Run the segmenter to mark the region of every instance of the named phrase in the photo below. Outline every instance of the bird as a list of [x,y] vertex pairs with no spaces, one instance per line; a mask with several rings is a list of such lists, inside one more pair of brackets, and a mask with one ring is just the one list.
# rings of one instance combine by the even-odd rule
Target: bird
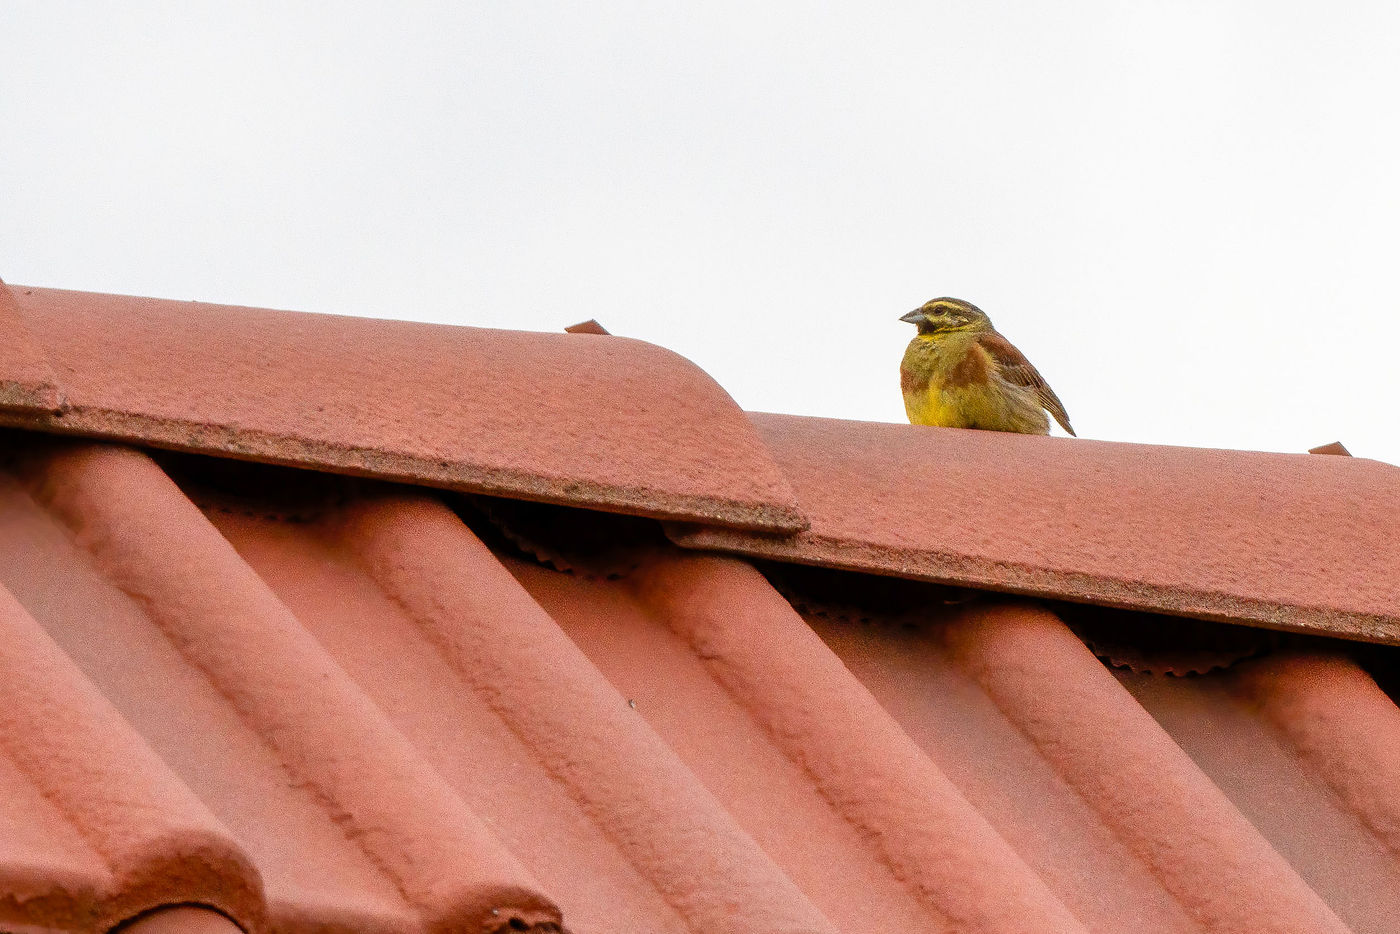
[[917,326],[918,331],[907,347],[901,365],[901,387],[908,419],[913,424],[1049,435],[1048,411],[1069,435],[1075,435],[1064,405],[1034,366],[1008,339],[998,332],[985,312],[968,302],[950,297],[932,299],[898,319]]

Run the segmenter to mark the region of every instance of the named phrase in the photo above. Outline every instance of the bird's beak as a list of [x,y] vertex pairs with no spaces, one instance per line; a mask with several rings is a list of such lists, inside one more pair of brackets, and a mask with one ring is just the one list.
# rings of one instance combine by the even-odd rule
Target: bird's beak
[[915,309],[900,317],[899,321],[916,325],[925,319],[922,309]]

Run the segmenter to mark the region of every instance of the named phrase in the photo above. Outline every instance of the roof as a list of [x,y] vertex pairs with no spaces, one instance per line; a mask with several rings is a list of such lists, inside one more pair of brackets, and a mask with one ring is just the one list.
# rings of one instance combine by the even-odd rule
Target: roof
[[[1262,517],[1231,538],[1212,526],[1200,561],[1235,560],[1240,589],[1279,615],[1236,619],[1222,602],[1199,624],[1150,613],[1151,590],[1127,611],[1078,609],[1072,602],[1099,598],[1047,572],[1037,599],[1004,595],[1009,580],[881,564],[885,543],[936,555],[940,541],[1014,555],[1032,533],[1067,538],[1033,556],[1056,573],[1113,571],[1107,556],[1088,569],[1063,565],[1097,553],[1071,540],[1105,531],[1110,508],[1063,479],[1114,462],[1144,545],[1172,528],[1141,469],[1160,453],[1027,437],[920,430],[756,416],[754,460],[796,492],[788,505],[812,523],[784,552],[735,535],[724,554],[702,546],[718,526],[663,526],[658,508],[603,512],[436,477],[431,484],[335,459],[296,468],[162,449],[157,439],[60,437],[51,415],[17,399],[45,364],[63,394],[80,385],[39,316],[25,315],[32,354],[0,359],[10,429],[0,440],[0,808],[0,929],[100,932],[135,916],[137,933],[463,931],[833,932],[878,929],[974,932],[1387,932],[1400,909],[1400,711],[1386,692],[1393,650],[1339,639],[1326,615],[1284,617],[1298,608],[1397,614],[1379,587],[1344,605],[1339,591],[1285,605],[1277,580],[1252,583]],[[954,474],[985,445],[1040,465],[1016,490],[1036,520],[998,529],[995,512],[974,527],[902,520],[885,496],[888,465],[905,456]],[[1361,491],[1373,510],[1394,510],[1381,466],[1321,456],[1271,468],[1274,483]],[[1369,528],[1314,504],[1297,508],[1314,541],[1369,542]],[[1179,451],[1181,475],[1239,484],[1233,454]],[[869,439],[870,483],[855,483],[845,439]],[[846,489],[843,515],[818,481],[822,456],[832,484]],[[799,548],[851,540],[838,561]],[[1263,622],[1314,632],[1292,637],[1234,624]],[[1083,524],[1049,522],[1060,490],[1060,513],[1086,512]],[[227,347],[237,346],[240,312],[227,311]],[[1175,572],[1204,574],[1182,553]],[[132,382],[129,409],[149,408]]]
[[805,528],[787,483],[733,400],[708,376],[680,356],[645,342],[587,334],[542,334],[286,312],[0,285],[0,323],[12,341],[0,364],[0,404],[13,412],[9,420],[50,431],[134,440],[163,447],[396,479],[422,484],[772,531]]
[[810,529],[782,538],[705,525],[674,530],[677,542],[697,547],[1120,607],[1394,643],[1400,636],[1400,549],[1400,468],[1368,459],[1184,448],[757,414],[755,428],[795,488]]

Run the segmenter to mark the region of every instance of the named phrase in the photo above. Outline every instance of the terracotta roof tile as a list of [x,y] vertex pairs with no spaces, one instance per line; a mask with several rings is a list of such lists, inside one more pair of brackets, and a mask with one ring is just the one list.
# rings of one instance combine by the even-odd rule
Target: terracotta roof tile
[[279,472],[226,482],[216,462],[182,461],[174,475],[135,450],[14,435],[11,471],[0,473],[0,673],[15,689],[0,719],[0,924],[90,932],[162,904],[212,904],[250,932],[492,930],[651,931],[851,931],[881,928],[959,932],[1383,932],[1400,906],[1400,818],[1389,791],[1400,779],[1400,711],[1352,661],[1334,651],[1277,652],[1198,679],[1110,673],[1060,620],[1042,607],[981,599],[945,607],[935,587],[909,583],[909,612],[869,610],[867,624],[800,612],[746,561],[681,552],[641,538],[633,571],[619,579],[587,578],[493,550],[438,497],[398,486],[345,487],[286,512],[288,491],[315,488],[314,475]]
[[[371,333],[399,360],[446,345],[531,355],[535,335],[505,336],[228,309],[180,325],[175,304],[56,293],[19,307],[33,340],[0,359],[7,386],[43,387],[47,365],[72,395],[61,417],[33,392],[3,418],[48,432],[0,430],[0,930],[44,934],[110,931],[287,934],[818,932],[893,930],[969,934],[1176,932],[1388,934],[1400,909],[1400,711],[1358,660],[1384,673],[1395,649],[988,594],[1005,589],[1280,627],[1387,639],[1395,619],[1395,470],[1365,461],[1181,450],[761,416],[742,458],[718,488],[669,462],[641,468],[609,460],[652,430],[630,421],[587,457],[579,434],[551,477],[586,493],[522,498],[592,502],[595,481],[653,469],[643,500],[605,504],[658,517],[707,490],[766,490],[786,470],[814,527],[797,537],[672,529],[679,538],[818,568],[679,550],[653,520],[51,436],[83,411],[113,431],[135,431],[186,406],[194,364],[174,376],[104,370],[93,342],[112,339],[136,360],[159,344],[158,323],[191,355],[202,326],[231,393],[251,334],[269,360],[244,397],[210,403],[219,428],[198,443],[241,458],[280,460],[298,412],[286,367],[303,363],[334,385]],[[589,357],[624,338],[556,335],[565,354],[612,368],[596,380],[626,390],[635,350]],[[532,425],[495,429],[470,457],[543,464]],[[406,394],[374,422],[385,445],[437,444]],[[712,400],[689,423],[698,456],[731,409]],[[375,383],[388,395],[424,388],[421,370]],[[347,403],[321,426],[330,434],[363,430]],[[312,462],[339,472],[398,474],[353,464]],[[1136,670],[1105,667],[1085,640]],[[77,335],[53,342],[68,309]]]
[[0,678],[9,699],[0,713],[0,744],[8,760],[6,778],[7,823],[20,832],[5,839],[10,847],[6,876],[18,868],[22,880],[0,898],[25,907],[45,904],[45,921],[75,925],[110,924],[148,904],[166,901],[205,901],[253,921],[260,920],[261,891],[257,874],[224,828],[125,722],[109,702],[6,590],[0,589],[0,622],[5,650],[0,656]]
[[737,406],[710,377],[676,354],[640,341],[587,334],[544,334],[317,315],[0,285],[0,324],[8,338],[0,360],[0,421],[31,427],[495,494],[777,531],[806,527],[789,487]]
[[[1081,931],[1078,923],[898,727],[792,609],[753,568],[740,562],[692,557],[650,561],[624,583],[545,603],[586,648],[598,637],[599,620],[629,620],[629,636],[653,648],[639,661],[659,675],[636,685],[639,707],[658,708],[671,728],[670,740],[696,757],[716,757],[719,761],[692,764],[731,792],[727,806],[756,820],[764,849],[799,875],[842,929],[900,924],[924,927],[935,921],[956,930],[1015,931]],[[761,773],[744,782],[725,777],[735,744],[744,749],[769,747],[767,773],[801,769],[797,780],[769,789],[757,788]],[[690,709],[726,711],[722,743],[696,748],[683,710],[665,710],[686,697],[681,683],[697,686]],[[887,873],[902,881],[906,892],[886,893],[886,905],[871,904],[872,878],[888,885]],[[615,652],[594,643],[599,664],[608,664]],[[909,900],[923,912],[922,920],[908,918]],[[522,568],[537,585],[550,583]]]
[[1400,641],[1400,476],[1400,468],[1363,459],[1165,447],[772,415],[751,416],[796,491],[812,528],[794,536],[754,535],[710,527],[673,527],[672,537],[683,545],[1013,592],[1386,642]]
[[1400,849],[1396,849],[1394,794],[1381,786],[1393,780],[1400,737],[1397,707],[1353,661],[1331,651],[1277,654],[1245,663],[1215,677],[1178,679],[1118,673],[1125,686],[1276,850],[1354,932],[1391,930],[1400,911]]
[[4,334],[4,340],[0,342],[0,410],[13,409],[40,412],[51,412],[60,408],[62,401],[56,378],[41,347],[29,332],[13,295],[4,283],[0,281],[0,334]]
[[[256,746],[244,767],[256,775],[255,763],[265,762],[264,785],[290,785],[322,808],[364,852],[311,854],[313,835],[287,834],[280,815],[239,802],[225,818],[272,821],[266,832],[282,835],[276,862],[291,861],[288,883],[370,890],[400,912],[405,901],[433,928],[484,927],[495,912],[535,920],[558,916],[511,855],[497,845],[481,822],[411,747],[173,484],[146,456],[125,448],[61,447],[55,455],[29,457],[19,471],[46,523],[63,525],[101,574],[102,603],[113,604],[132,631],[91,660],[93,677],[113,679],[108,695],[141,691],[132,674],[196,693],[205,709],[207,735],[246,737]],[[177,703],[161,708],[123,712],[156,717],[151,740],[188,768],[229,766],[228,749],[204,750],[196,703]],[[77,629],[93,623],[60,612],[61,640],[101,639],[102,633]],[[53,781],[86,792],[93,779],[63,774]],[[365,856],[389,884],[364,886]],[[101,810],[123,832],[139,822]],[[75,561],[75,555],[50,553],[28,559]],[[148,811],[172,812],[172,804],[142,804]],[[327,838],[318,842],[343,852],[345,843]],[[173,709],[184,712],[181,722],[169,722]],[[160,776],[186,790],[163,768]],[[305,869],[318,861],[314,881]],[[36,711],[35,730],[47,727]],[[378,906],[353,906],[378,914]]]

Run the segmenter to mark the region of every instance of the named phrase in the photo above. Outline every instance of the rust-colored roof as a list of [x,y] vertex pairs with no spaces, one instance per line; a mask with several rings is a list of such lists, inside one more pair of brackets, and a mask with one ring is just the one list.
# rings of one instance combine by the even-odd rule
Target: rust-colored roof
[[812,527],[794,536],[751,535],[711,527],[676,528],[672,537],[688,546],[1113,606],[1394,643],[1400,633],[1400,468],[1367,459],[1167,447],[762,414],[753,422],[794,486]]
[[0,414],[6,409],[38,411],[54,411],[60,408],[61,400],[55,376],[42,349],[28,329],[13,296],[3,282],[0,282],[0,333],[5,336],[0,342]]
[[[1393,471],[1348,458],[1257,456],[758,416],[757,462],[790,478],[813,529],[780,550],[756,536],[685,532],[685,550],[649,516],[672,516],[658,503],[608,504],[641,517],[58,436],[34,405],[11,407],[0,435],[0,931],[250,934],[948,931],[948,934],[1382,934],[1400,917],[1400,710],[1368,671],[1394,678],[1394,649],[1142,613],[1175,573],[1184,594],[1216,566],[1233,587],[1207,614],[1230,622],[1350,625],[1357,607],[1385,609],[1384,550],[1374,526],[1393,515]],[[1029,566],[1053,603],[989,593],[1008,581],[882,564],[893,543],[928,562],[932,542],[962,549],[960,569]],[[898,480],[961,488],[960,470],[994,478],[973,514],[926,496],[929,514],[908,519]],[[1266,570],[1323,545],[1383,549],[1335,563],[1350,588],[1313,573],[1290,591]],[[63,393],[84,385],[50,350],[52,321],[24,312]],[[1092,576],[1141,572],[1143,587],[1120,600]],[[308,354],[351,319],[317,319],[301,351]],[[131,408],[157,408],[137,380],[123,388]],[[708,539],[777,561],[695,549]],[[1236,507],[1235,526],[1211,519],[1210,503]],[[1061,602],[1099,600],[1140,609],[1105,611]],[[1199,521],[1195,558],[1179,524]]]
[[0,358],[1,423],[413,482],[457,489],[772,531],[806,527],[789,486],[733,400],[707,375],[680,356],[645,342],[586,334],[544,334],[283,312],[0,284],[0,324],[7,336]]
[[251,931],[508,930],[565,922],[571,931],[851,931],[887,928],[981,932],[1190,931],[1381,931],[1400,908],[1400,713],[1369,677],[1336,649],[1276,652],[1204,678],[1182,679],[1109,672],[1057,616],[1030,603],[936,603],[852,621],[811,608],[805,619],[752,565],[642,541],[620,579],[579,577],[492,548],[437,497],[405,488],[344,488],[294,514],[254,489],[278,486],[278,475],[250,478],[239,492],[195,464],[180,485],[140,451],[18,436],[23,449],[0,481],[0,658],[10,699],[0,720],[0,892],[0,918],[86,932],[158,904],[211,904]]

